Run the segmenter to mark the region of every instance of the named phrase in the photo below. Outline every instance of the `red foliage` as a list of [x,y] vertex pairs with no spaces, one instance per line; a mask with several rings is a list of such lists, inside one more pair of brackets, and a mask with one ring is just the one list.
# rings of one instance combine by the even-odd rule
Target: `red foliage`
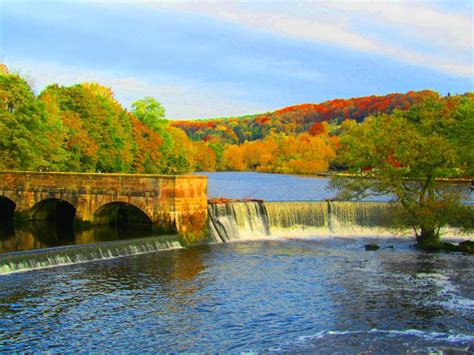
[[387,159],[387,162],[394,167],[395,167],[399,168],[403,166],[392,154],[390,154]]
[[[281,132],[287,134],[295,134],[307,132],[315,137],[323,132],[319,123],[333,121],[340,124],[344,120],[351,119],[361,123],[368,115],[381,114],[390,114],[396,109],[405,110],[429,96],[437,96],[438,94],[432,91],[426,90],[417,92],[411,91],[404,94],[396,93],[383,96],[371,96],[347,99],[336,99],[317,104],[303,104],[286,107],[272,112],[251,117],[206,120],[184,121],[171,121],[172,126],[183,129],[192,140],[201,140],[208,136],[212,136],[219,142],[225,144],[242,143],[246,141],[251,141],[265,137],[269,134]],[[222,127],[227,126],[227,130]]]
[[326,130],[324,126],[321,122],[316,122],[309,128],[308,132],[310,135],[315,136],[322,134],[323,134],[327,131]]

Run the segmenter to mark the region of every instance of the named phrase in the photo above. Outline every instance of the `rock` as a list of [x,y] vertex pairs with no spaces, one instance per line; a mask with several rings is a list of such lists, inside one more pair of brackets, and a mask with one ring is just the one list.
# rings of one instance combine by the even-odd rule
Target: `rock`
[[364,246],[366,251],[375,251],[381,248],[380,247],[380,246],[376,244],[367,244]]
[[460,243],[459,242],[458,249],[459,251],[471,254],[474,254],[474,241],[464,241]]
[[442,242],[440,246],[440,250],[449,251],[454,252],[459,251],[459,247],[457,245],[450,243],[446,242]]

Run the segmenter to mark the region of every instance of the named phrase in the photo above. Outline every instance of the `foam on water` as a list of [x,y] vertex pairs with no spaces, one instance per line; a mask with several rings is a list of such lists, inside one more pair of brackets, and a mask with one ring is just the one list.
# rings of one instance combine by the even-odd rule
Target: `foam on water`
[[298,337],[298,341],[304,341],[316,339],[321,339],[330,336],[350,335],[357,334],[384,334],[390,336],[413,336],[423,338],[429,340],[441,340],[455,343],[458,342],[467,342],[474,341],[474,335],[450,333],[444,333],[432,331],[426,331],[414,329],[398,330],[388,330],[373,329],[366,331],[352,331],[330,330],[326,330],[318,332],[312,335]]
[[60,266],[74,264],[90,262],[100,260],[104,260],[165,250],[177,249],[182,247],[178,236],[162,236],[158,237],[140,238],[135,239],[67,247],[63,247],[43,249],[25,252],[20,252],[0,255],[0,275]]
[[[437,352],[444,349],[451,351],[469,352],[471,346],[474,341],[474,335],[454,332],[441,332],[413,329],[391,330],[375,329],[368,330],[323,330],[310,335],[300,336],[293,342],[287,342],[274,347],[269,348],[268,351],[275,352],[286,352],[290,350],[299,352],[318,351],[325,348],[326,344],[341,346],[341,350],[349,351],[347,347],[350,342],[356,352],[370,350],[373,343],[379,342],[383,343],[387,350],[400,352],[404,350],[408,352],[419,351],[432,351]],[[415,338],[414,341],[407,342],[407,340]]]
[[[210,229],[212,238],[217,242],[227,242],[237,240],[244,240],[265,239],[273,237],[285,238],[298,237],[377,237],[412,236],[414,232],[410,229],[396,231],[391,227],[393,217],[389,216],[391,211],[387,202],[356,202],[324,201],[262,202],[250,201],[215,204],[209,205]],[[472,238],[472,234],[461,235],[458,230],[448,227],[442,230],[443,238],[454,241]]]
[[459,287],[454,284],[447,275],[442,274],[438,273],[417,273],[416,277],[424,282],[432,284],[436,286],[437,292],[441,297],[436,298],[442,300],[434,302],[433,306],[441,306],[448,309],[455,310],[463,309],[465,310],[474,312],[474,300],[472,299],[460,296]]

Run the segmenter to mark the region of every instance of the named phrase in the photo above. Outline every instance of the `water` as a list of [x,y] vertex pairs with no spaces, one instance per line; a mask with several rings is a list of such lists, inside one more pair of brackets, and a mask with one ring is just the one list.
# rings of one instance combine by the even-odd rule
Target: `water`
[[31,221],[15,227],[11,225],[0,231],[0,274],[25,271],[100,260],[104,260],[119,257],[182,247],[178,236],[158,236],[152,232],[150,228],[121,228],[103,225],[83,230],[73,230],[72,225],[60,225],[45,221]]
[[138,238],[144,238],[154,236],[149,228],[117,228],[106,225],[101,225],[91,228],[83,230],[74,230],[71,224],[61,225],[42,220],[37,221],[32,221],[14,226],[10,223],[0,222],[4,224],[5,229],[0,229],[0,255],[8,253],[19,252],[40,249],[99,243],[117,241]]
[[72,247],[66,247],[48,248],[21,253],[0,254],[0,274],[6,274],[74,264],[96,261],[101,261],[121,257],[165,250],[182,248],[179,238],[176,234],[171,236],[151,236],[144,238],[134,238],[94,244],[77,245]]
[[[196,352],[278,352],[357,353],[363,352],[416,353],[439,352],[474,353],[474,289],[472,256],[459,253],[425,253],[412,248],[413,237],[394,236],[386,227],[388,207],[386,202],[352,202],[302,201],[313,199],[321,200],[332,196],[325,189],[327,179],[251,173],[218,173],[209,175],[210,197],[263,198],[271,202],[250,202],[210,205],[211,231],[217,244],[183,249],[176,236],[161,237],[148,231],[131,229],[122,231],[105,227],[88,231],[73,232],[42,223],[15,229],[0,225],[0,351],[11,352],[57,351]],[[366,243],[378,243],[382,248],[376,252],[364,251]]]
[[286,201],[290,200],[295,201],[323,200],[335,197],[335,192],[327,190],[329,179],[321,177],[315,177],[291,175],[247,172],[218,172],[216,173],[198,173],[196,174],[208,176],[208,194],[209,198],[223,197],[232,198],[245,198],[262,199],[266,201]]
[[[335,198],[336,192],[328,189],[330,179],[325,177],[292,175],[248,172],[199,172],[195,174],[208,176],[208,196],[211,198],[223,197],[239,199],[262,199],[266,201],[318,201]],[[457,184],[463,195],[465,203],[474,203],[474,194],[470,192],[469,183]],[[372,196],[363,200],[368,201],[387,201],[392,198],[389,196]]]
[[[410,228],[395,228],[393,209],[388,202],[373,202],[313,201],[304,202],[300,201],[284,202],[248,201],[213,204],[209,204],[210,232],[213,240],[217,242],[223,242],[247,240],[258,240],[263,238],[315,236],[326,237],[336,237],[347,236],[358,238],[366,236],[379,237],[393,237],[395,233],[400,237],[412,236],[413,232]],[[447,226],[441,230],[444,239],[458,241],[464,239],[474,239],[474,235],[471,231],[462,234],[456,229]]]
[[383,248],[377,252],[366,252],[362,246],[374,239],[332,238],[241,242],[158,252],[109,260],[0,276],[0,351],[38,351],[215,352],[272,351],[332,353],[336,352],[353,353],[362,351],[400,353],[456,350],[461,353],[474,350],[474,292],[472,256],[460,254],[438,254],[422,253],[410,248],[411,241],[400,239],[376,240]]

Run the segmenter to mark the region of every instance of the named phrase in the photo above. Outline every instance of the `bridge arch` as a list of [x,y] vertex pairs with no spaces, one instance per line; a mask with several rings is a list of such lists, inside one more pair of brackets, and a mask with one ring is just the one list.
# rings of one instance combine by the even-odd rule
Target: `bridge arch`
[[54,198],[67,202],[75,209],[75,226],[86,226],[94,223],[95,212],[104,204],[119,201],[132,204],[140,209],[153,223],[154,228],[168,232],[176,230],[187,239],[199,240],[207,235],[206,221],[207,215],[207,176],[178,176],[147,174],[91,174],[87,173],[0,171],[0,194],[9,198],[16,204],[15,215],[29,219],[42,217],[39,211],[43,210],[43,219],[54,214],[44,212],[43,208],[50,204],[41,201]]
[[16,208],[16,204],[13,200],[8,197],[4,196],[0,196],[0,223],[10,222],[13,220],[13,216]]
[[153,219],[144,209],[132,203],[119,201],[115,201],[104,204],[97,209],[94,214],[94,224],[106,224],[118,226],[124,226],[132,224],[151,228],[153,224]]
[[76,207],[70,202],[63,199],[55,198],[48,198],[40,201],[35,204],[30,210],[30,219],[35,220],[46,220],[55,222],[59,224],[68,225],[72,224],[74,221],[76,213]]

